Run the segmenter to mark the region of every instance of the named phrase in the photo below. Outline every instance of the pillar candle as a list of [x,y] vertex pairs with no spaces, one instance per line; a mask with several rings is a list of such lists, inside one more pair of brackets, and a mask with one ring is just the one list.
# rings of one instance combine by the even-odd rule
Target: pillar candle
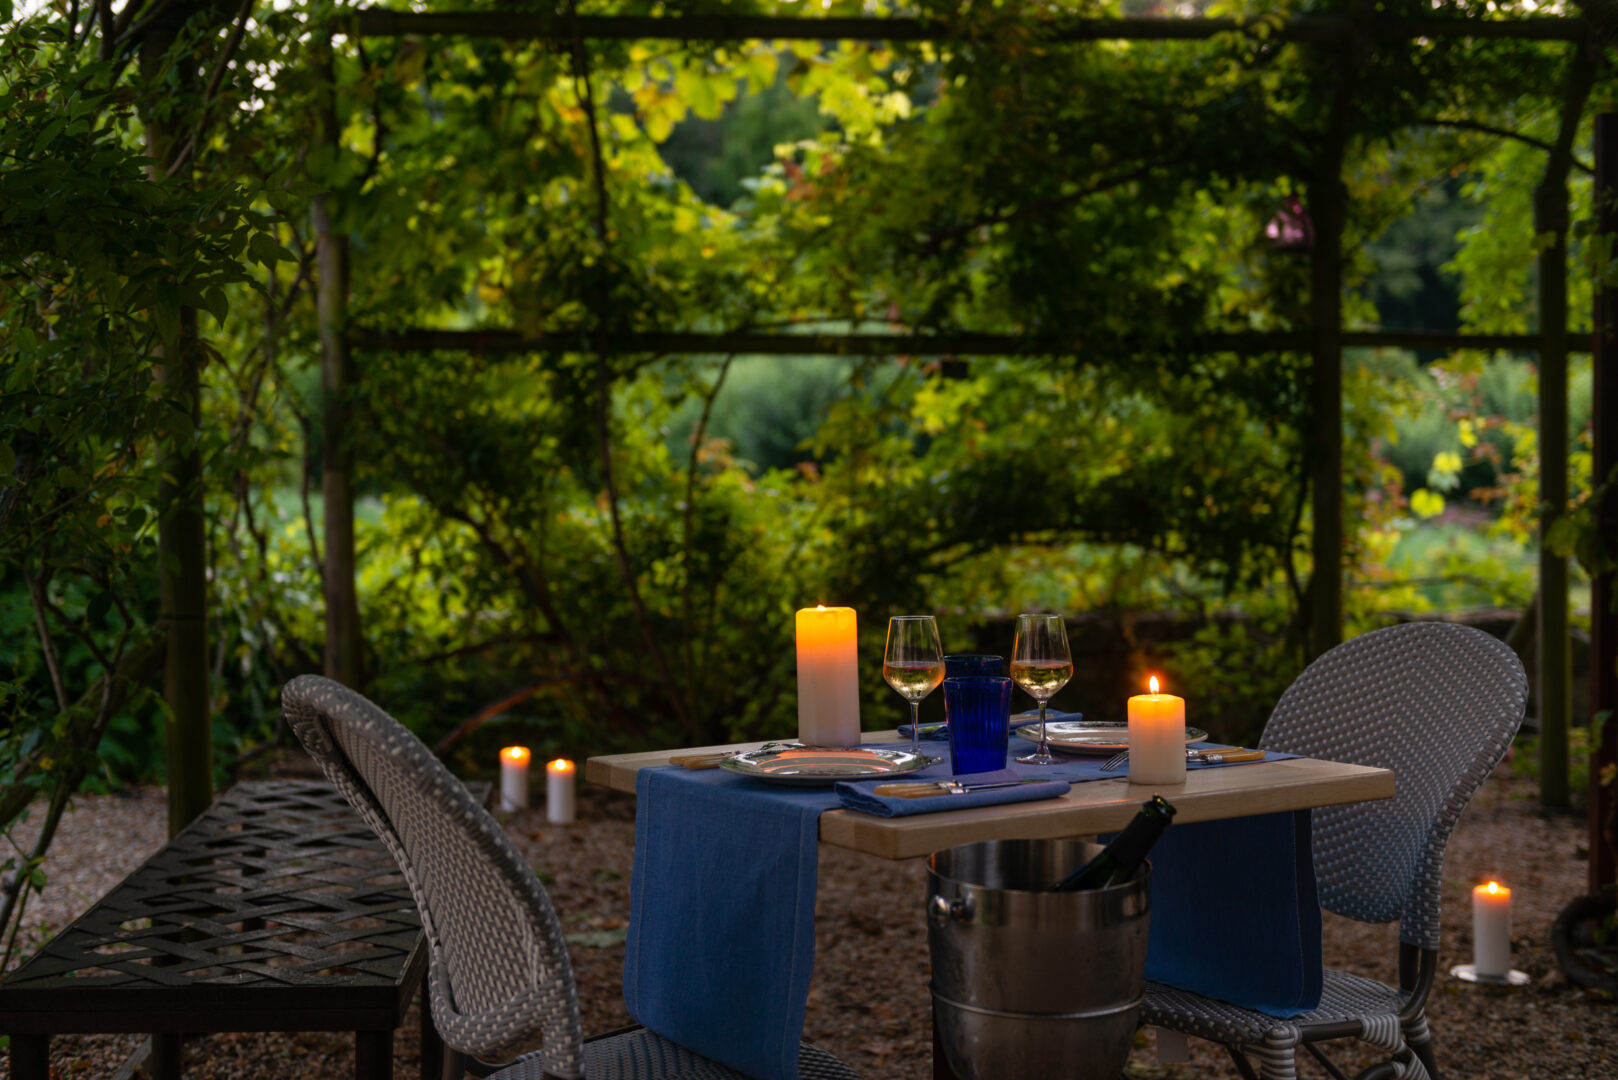
[[799,740],[808,745],[823,747],[852,747],[860,743],[860,728],[856,614],[853,608],[821,606],[796,612],[796,647],[798,676]]
[[531,753],[527,747],[513,746],[502,749],[500,753],[501,769],[501,810],[512,811],[526,808],[529,804],[528,791],[528,770]]
[[1511,891],[1497,882],[1490,881],[1474,888],[1473,895],[1474,940],[1474,969],[1477,976],[1506,978],[1511,970],[1510,917]]
[[1150,679],[1151,693],[1128,698],[1128,778],[1131,783],[1158,785],[1183,784],[1186,774],[1185,707],[1184,698],[1159,692],[1158,680],[1155,676]]
[[576,813],[575,794],[576,769],[572,761],[560,758],[547,763],[547,820],[554,824],[570,824],[574,822]]

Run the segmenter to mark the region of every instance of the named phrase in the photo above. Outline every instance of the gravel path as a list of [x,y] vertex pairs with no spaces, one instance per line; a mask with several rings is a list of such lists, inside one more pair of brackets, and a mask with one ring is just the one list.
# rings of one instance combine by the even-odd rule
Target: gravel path
[[[1441,976],[1429,1009],[1441,1065],[1448,1074],[1486,1080],[1524,1078],[1618,1078],[1618,1013],[1613,1004],[1570,987],[1558,973],[1547,935],[1558,908],[1584,887],[1583,819],[1539,813],[1532,785],[1499,777],[1487,782],[1464,816],[1448,849],[1444,906],[1445,967],[1471,959],[1470,886],[1493,874],[1514,886],[1514,965],[1535,978],[1532,986],[1516,992],[1481,990]],[[845,1058],[869,1080],[923,1080],[931,1074],[922,864],[885,862],[823,847],[817,917],[817,966],[809,1000],[806,1037]],[[541,810],[509,818],[508,831],[545,880],[569,933],[595,931],[572,951],[587,1033],[628,1024],[619,992],[623,952],[618,933],[626,924],[633,843],[633,799],[589,787],[580,793],[580,825],[560,828],[546,824]],[[145,789],[130,796],[81,797],[66,815],[48,866],[52,884],[30,906],[26,926],[35,934],[60,928],[159,847],[165,839],[163,792]],[[239,1034],[199,1037],[186,1042],[187,1080],[342,1080],[351,1075],[352,1037],[320,1033],[289,1037]],[[1392,982],[1396,975],[1396,931],[1327,916],[1327,964]],[[53,1077],[110,1077],[138,1042],[133,1038],[61,1037],[53,1043]],[[1130,1075],[1164,1080],[1229,1074],[1218,1048],[1193,1040],[1190,1066],[1159,1066],[1145,1036],[1130,1065]],[[417,1045],[414,1014],[395,1040],[398,1076],[415,1076]],[[1324,1075],[1309,1065],[1303,1075]]]

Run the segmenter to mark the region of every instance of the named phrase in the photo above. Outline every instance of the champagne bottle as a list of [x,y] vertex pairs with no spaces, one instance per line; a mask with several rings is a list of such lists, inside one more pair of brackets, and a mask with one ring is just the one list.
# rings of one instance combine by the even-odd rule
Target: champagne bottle
[[1132,821],[1099,854],[1052,886],[1049,891],[1062,892],[1099,889],[1122,883],[1130,879],[1169,824],[1176,811],[1162,796],[1154,794]]

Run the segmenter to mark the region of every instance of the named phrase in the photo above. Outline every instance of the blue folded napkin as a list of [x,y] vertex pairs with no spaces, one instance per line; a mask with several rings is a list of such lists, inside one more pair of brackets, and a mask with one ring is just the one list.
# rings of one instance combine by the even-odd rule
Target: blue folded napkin
[[1299,811],[1171,826],[1151,851],[1150,922],[1146,978],[1284,1019],[1318,1008],[1323,985],[1322,922],[1310,842],[1311,812]]
[[[843,807],[879,816],[893,817],[1061,797],[1070,790],[1070,783],[1060,780],[1021,784],[959,794],[944,794],[908,798],[877,794],[873,789],[885,783],[898,783],[892,780],[883,782],[839,782],[834,787]],[[1011,768],[991,772],[963,775],[952,778],[968,784],[1029,779]]]
[[[921,737],[922,741],[933,740],[947,741],[947,726],[940,725],[935,727],[924,722]],[[1062,713],[1051,711],[1047,713],[1046,722],[1051,723],[1059,720],[1070,721],[1082,720],[1083,714],[1078,712],[1070,713]],[[1018,721],[1009,725],[1012,731],[1032,725],[1037,726],[1039,722],[1037,719]],[[902,724],[896,730],[901,736],[909,737],[911,733],[911,724]]]
[[629,1015],[653,1032],[758,1080],[797,1080],[797,1061],[813,960],[819,814],[838,805],[831,789],[775,786],[718,769],[690,770],[679,767],[648,767],[637,773],[636,839],[623,988]]

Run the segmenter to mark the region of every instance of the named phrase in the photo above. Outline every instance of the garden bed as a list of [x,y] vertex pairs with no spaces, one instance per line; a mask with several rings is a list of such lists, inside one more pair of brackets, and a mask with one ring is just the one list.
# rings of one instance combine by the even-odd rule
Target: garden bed
[[[1583,819],[1540,812],[1530,784],[1506,777],[1504,768],[1476,796],[1451,840],[1445,874],[1444,967],[1471,959],[1470,886],[1494,875],[1514,886],[1514,964],[1534,981],[1515,993],[1478,988],[1441,976],[1429,1010],[1442,1068],[1449,1074],[1481,1078],[1609,1078],[1618,1074],[1618,1013],[1610,999],[1570,986],[1557,969],[1550,939],[1551,925],[1564,902],[1585,890]],[[920,1080],[931,1075],[922,867],[919,862],[895,864],[823,847],[817,920],[818,952],[805,1035],[850,1062],[869,1080]],[[580,792],[580,825],[550,827],[540,809],[507,818],[508,831],[546,881],[570,937],[587,1033],[628,1023],[619,991],[633,843],[633,798],[587,787]],[[163,792],[149,789],[122,796],[81,796],[68,812],[48,863],[51,886],[30,903],[24,934],[62,927],[165,841]],[[317,1033],[288,1037],[254,1034],[215,1035],[188,1040],[185,1061],[187,1080],[342,1080],[351,1075],[352,1036]],[[1391,981],[1395,977],[1396,935],[1392,927],[1368,926],[1329,916],[1326,931],[1327,964]],[[61,1037],[54,1041],[53,1061],[63,1077],[110,1077],[139,1041],[133,1037]],[[1165,1079],[1226,1074],[1217,1048],[1194,1040],[1192,1066],[1158,1066],[1149,1044],[1135,1051],[1130,1075]],[[416,1038],[413,1015],[396,1037],[396,1074],[415,1075]]]

